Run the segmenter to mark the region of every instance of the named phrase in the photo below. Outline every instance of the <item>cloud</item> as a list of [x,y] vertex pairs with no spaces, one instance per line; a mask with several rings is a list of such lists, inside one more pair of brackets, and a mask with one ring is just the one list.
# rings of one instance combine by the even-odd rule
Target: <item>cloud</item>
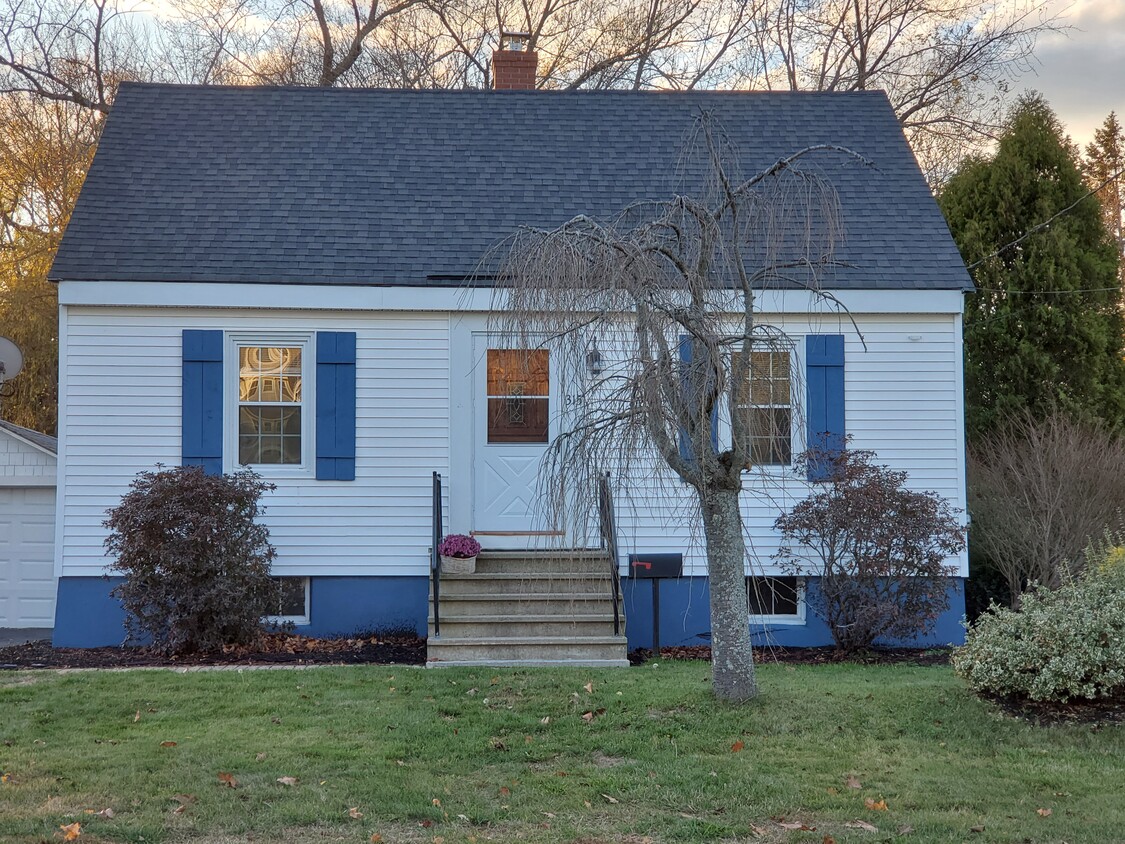
[[1060,22],[1068,30],[1050,34],[1040,39],[1035,51],[1033,70],[1018,79],[1015,88],[1019,90],[1037,90],[1045,96],[1057,113],[1074,140],[1084,144],[1092,139],[1093,131],[1113,109],[1125,117],[1125,3],[1102,0],[1078,0],[1066,8]]

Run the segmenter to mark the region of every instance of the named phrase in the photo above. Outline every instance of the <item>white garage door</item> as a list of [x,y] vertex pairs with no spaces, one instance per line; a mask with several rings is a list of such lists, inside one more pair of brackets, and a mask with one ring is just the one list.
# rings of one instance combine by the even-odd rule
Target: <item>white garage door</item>
[[53,627],[56,586],[53,573],[55,487],[0,487],[0,627]]

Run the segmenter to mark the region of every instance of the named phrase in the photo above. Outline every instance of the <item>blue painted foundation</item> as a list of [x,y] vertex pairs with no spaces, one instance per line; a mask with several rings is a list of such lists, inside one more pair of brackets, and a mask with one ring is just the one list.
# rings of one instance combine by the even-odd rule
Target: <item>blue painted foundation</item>
[[[396,629],[410,629],[425,636],[428,611],[428,578],[420,577],[312,577],[310,585],[310,624],[295,627],[297,633],[316,637],[345,635],[361,631]],[[92,647],[121,644],[125,638],[125,613],[118,600],[108,594],[120,578],[84,577],[64,577],[59,580],[53,644],[57,647]]]
[[[710,643],[709,591],[707,577],[686,577],[660,581],[660,642],[662,647],[704,645]],[[806,578],[806,612],[804,622],[770,625],[752,624],[753,643],[803,647],[833,645],[830,629],[815,612],[819,599],[819,578]],[[629,648],[651,648],[653,643],[653,581],[624,578],[622,582]],[[965,610],[963,578],[955,578],[950,581],[949,605],[928,634],[907,642],[895,641],[879,642],[886,645],[932,646],[964,643],[964,630],[961,623]]]
[[[366,630],[411,629],[425,636],[428,611],[428,579],[424,576],[406,577],[312,577],[310,587],[310,623],[295,628],[301,634],[315,636],[345,635]],[[91,647],[123,643],[125,614],[119,602],[108,594],[119,579],[95,577],[60,578],[53,643],[58,647]],[[708,580],[704,576],[660,581],[660,639],[663,646],[699,645],[710,643]],[[817,577],[806,581],[806,616],[803,623],[753,627],[754,644],[774,644],[786,646],[820,646],[833,644],[830,631],[814,611],[819,597]],[[622,583],[629,649],[652,646],[652,581],[624,578]],[[918,646],[960,644],[965,639],[961,622],[965,609],[963,579],[952,579],[950,589],[950,606],[927,635],[911,642],[885,642]]]

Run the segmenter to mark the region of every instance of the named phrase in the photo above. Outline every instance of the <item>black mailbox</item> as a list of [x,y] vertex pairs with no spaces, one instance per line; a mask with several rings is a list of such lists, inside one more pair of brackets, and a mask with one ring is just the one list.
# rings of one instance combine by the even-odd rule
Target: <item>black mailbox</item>
[[683,561],[681,553],[659,553],[655,554],[629,554],[629,570],[634,578],[650,579],[652,588],[653,616],[653,650],[658,658],[661,652],[660,643],[660,583],[662,579],[682,577]]
[[634,578],[678,578],[682,576],[683,562],[682,553],[658,553],[656,554],[629,554],[629,569]]

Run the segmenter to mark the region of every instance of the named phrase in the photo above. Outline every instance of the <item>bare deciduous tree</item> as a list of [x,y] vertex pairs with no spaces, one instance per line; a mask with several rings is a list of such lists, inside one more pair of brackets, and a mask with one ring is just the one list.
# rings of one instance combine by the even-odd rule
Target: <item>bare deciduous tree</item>
[[1028,67],[1037,37],[1058,25],[1036,0],[769,0],[770,7],[757,34],[757,47],[767,71],[763,83],[774,89],[840,91],[885,89],[913,147],[932,180],[943,178],[970,149],[996,136],[1002,124],[1005,93],[1012,73]]
[[1024,413],[1013,417],[969,450],[969,510],[972,518],[970,538],[1008,580],[1012,606],[1018,606],[1020,596],[1032,581],[1054,588],[1081,571],[1085,546],[1116,524],[1125,501],[1125,442],[1091,423],[1076,422],[1057,410],[1041,420]]
[[43,100],[71,103],[107,114],[119,82],[128,78],[151,78],[152,69],[149,63],[151,41],[139,19],[130,15],[117,0],[0,0],[0,91],[32,95]]
[[[837,193],[823,178],[800,167],[802,160],[817,154],[858,156],[840,147],[808,147],[746,179],[737,175],[737,152],[730,149],[711,116],[703,114],[685,157],[685,192],[663,200],[632,203],[610,221],[578,216],[553,231],[523,230],[502,247],[494,328],[518,349],[551,343],[565,384],[585,380],[594,341],[610,367],[601,379],[574,394],[562,431],[549,450],[541,474],[551,493],[552,517],[579,532],[595,498],[594,478],[606,469],[649,492],[664,482],[675,499],[687,483],[694,492],[696,519],[701,515],[709,577],[714,692],[723,699],[744,700],[756,694],[746,591],[747,548],[739,502],[744,471],[757,461],[763,430],[747,408],[747,389],[753,389],[755,355],[784,341],[775,330],[757,320],[755,292],[783,281],[816,290],[820,271],[832,265],[839,230]],[[722,448],[713,436],[713,415],[721,411],[730,422],[731,441]]]

